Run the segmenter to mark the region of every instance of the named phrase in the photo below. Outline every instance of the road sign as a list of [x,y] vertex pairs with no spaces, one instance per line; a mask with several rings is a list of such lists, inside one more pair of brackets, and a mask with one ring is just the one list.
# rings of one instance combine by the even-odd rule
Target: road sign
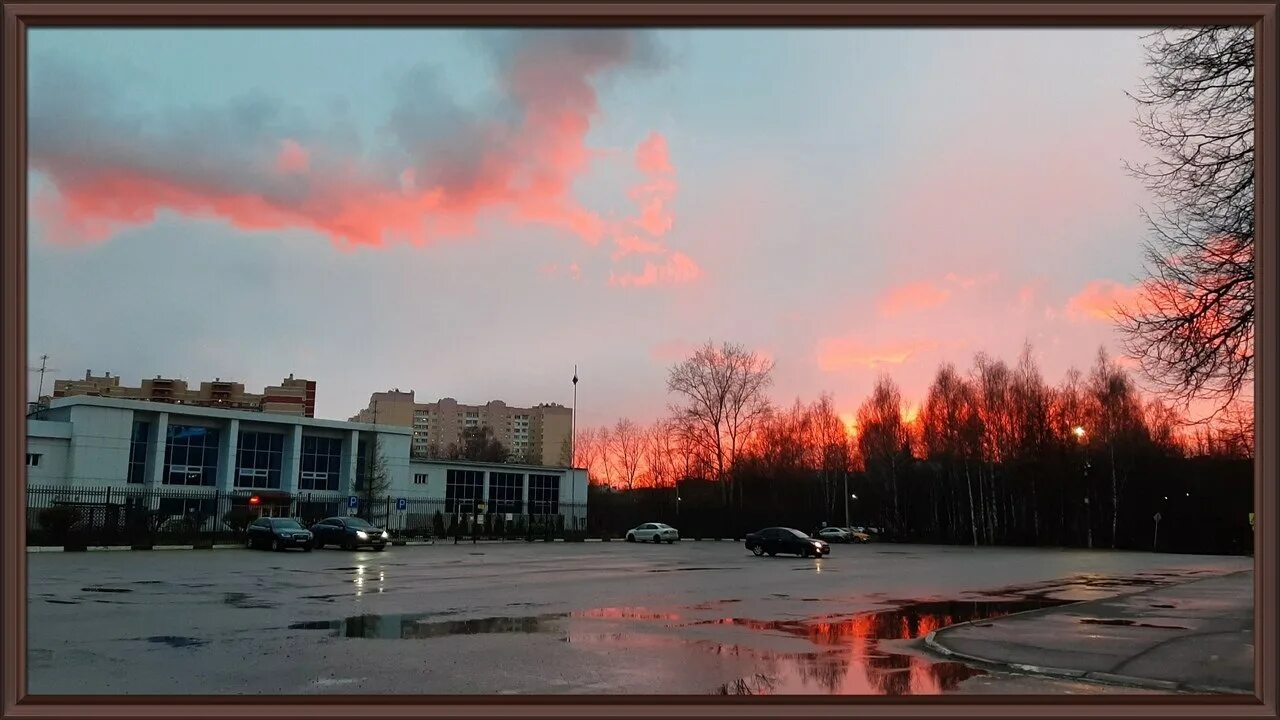
[[396,502],[396,507],[397,511],[403,511],[407,509],[407,500],[404,498],[398,498]]
[[506,513],[505,516],[505,521],[509,522],[513,520],[513,513]]
[[347,509],[357,509],[359,505],[359,500],[357,496],[349,496],[347,503]]

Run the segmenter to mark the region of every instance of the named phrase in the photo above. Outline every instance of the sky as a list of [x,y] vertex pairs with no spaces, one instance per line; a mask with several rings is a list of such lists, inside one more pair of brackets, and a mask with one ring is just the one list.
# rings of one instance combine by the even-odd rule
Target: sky
[[1123,167],[1150,157],[1133,128],[1132,92],[1144,77],[1142,30],[800,29],[781,30],[101,29],[34,28],[29,32],[29,353],[49,356],[57,378],[109,371],[135,386],[142,377],[240,380],[252,391],[292,374],[318,381],[317,416],[344,419],[366,405],[373,391],[413,389],[420,400],[571,404],[577,365],[579,424],[650,421],[667,413],[667,370],[704,341],[737,342],[774,360],[773,399],[782,404],[827,393],[850,416],[881,374],[893,375],[908,402],[919,403],[940,362],[968,368],[979,350],[1012,362],[1027,341],[1050,383],[1074,366],[1086,371],[1100,346],[1119,354],[1111,309],[1130,295],[1142,271],[1144,189]]

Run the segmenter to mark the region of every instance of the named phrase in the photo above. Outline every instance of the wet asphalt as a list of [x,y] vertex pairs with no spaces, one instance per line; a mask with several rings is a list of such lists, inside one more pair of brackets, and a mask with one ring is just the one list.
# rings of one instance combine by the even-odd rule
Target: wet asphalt
[[28,690],[33,694],[732,694],[1136,693],[1145,691],[995,673],[929,655],[918,639],[940,627],[1068,602],[1102,598],[1250,568],[1250,558],[1098,551],[886,545],[836,546],[828,559],[756,558],[735,542],[687,542],[660,546],[613,543],[501,543],[391,547],[382,552],[327,550],[306,553],[241,550],[60,553],[28,554]]

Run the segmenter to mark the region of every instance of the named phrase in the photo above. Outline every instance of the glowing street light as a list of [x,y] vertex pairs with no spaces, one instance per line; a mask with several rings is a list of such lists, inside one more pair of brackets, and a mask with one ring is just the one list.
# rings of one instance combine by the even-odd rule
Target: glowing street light
[[1072,432],[1078,440],[1083,440],[1086,434],[1085,429],[1081,426],[1076,426],[1072,428]]

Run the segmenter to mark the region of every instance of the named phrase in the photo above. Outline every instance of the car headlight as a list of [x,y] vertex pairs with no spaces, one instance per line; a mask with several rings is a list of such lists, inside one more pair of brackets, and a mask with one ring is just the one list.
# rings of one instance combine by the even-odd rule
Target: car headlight
[[357,530],[356,535],[359,539],[365,540],[363,539],[368,539],[368,535],[366,532],[362,531],[358,531]]
[[389,539],[389,534],[387,531],[383,531],[381,535],[382,540],[383,539]]

